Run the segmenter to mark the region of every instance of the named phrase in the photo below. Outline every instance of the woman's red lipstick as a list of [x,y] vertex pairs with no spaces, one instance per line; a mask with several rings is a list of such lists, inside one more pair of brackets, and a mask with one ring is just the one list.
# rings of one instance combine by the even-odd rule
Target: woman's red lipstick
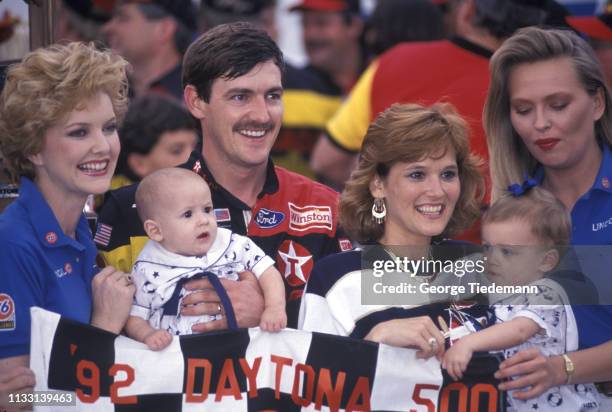
[[552,138],[548,138],[546,139],[540,139],[536,140],[535,144],[541,149],[545,151],[548,151],[553,149],[560,140],[561,139]]

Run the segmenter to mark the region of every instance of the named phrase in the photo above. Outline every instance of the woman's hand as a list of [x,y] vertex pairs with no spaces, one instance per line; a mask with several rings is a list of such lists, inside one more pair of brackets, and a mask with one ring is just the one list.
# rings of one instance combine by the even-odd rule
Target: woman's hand
[[563,359],[559,356],[551,357],[547,357],[542,354],[538,348],[533,347],[521,351],[501,363],[500,368],[495,374],[496,379],[502,379],[516,377],[516,379],[504,382],[499,385],[499,390],[517,390],[511,395],[517,399],[526,400],[534,398],[538,396],[550,388],[556,386],[564,384],[566,380]]
[[32,370],[27,367],[29,360],[29,356],[25,355],[8,358],[0,359],[0,411],[10,411],[19,409],[13,404],[9,403],[9,394],[13,393],[24,393],[31,392],[35,385],[35,376]]
[[394,346],[408,347],[419,349],[417,352],[417,358],[428,358],[435,355],[440,360],[444,353],[444,337],[433,322],[427,315],[419,317],[389,320],[378,324],[371,330],[365,338],[367,340],[383,343]]
[[135,291],[135,287],[129,275],[114,268],[109,266],[104,268],[96,275],[92,281],[93,307],[93,311],[91,324],[95,326],[117,334],[121,332],[128,318]]
[[9,394],[32,392],[35,384],[34,372],[25,366],[18,366],[7,371],[0,376],[0,410],[4,411],[4,408],[9,408],[14,407],[15,404],[9,403]]
[[[227,293],[232,304],[238,327],[254,327],[259,325],[264,308],[264,297],[257,280],[251,272],[246,271],[239,273],[239,281],[224,279],[220,280]],[[210,322],[193,325],[192,331],[197,333],[228,328],[227,321],[224,315],[220,300],[215,290],[207,279],[191,280],[185,285],[185,289],[192,291],[182,299],[181,315],[186,316],[217,315],[222,314],[222,318]]]

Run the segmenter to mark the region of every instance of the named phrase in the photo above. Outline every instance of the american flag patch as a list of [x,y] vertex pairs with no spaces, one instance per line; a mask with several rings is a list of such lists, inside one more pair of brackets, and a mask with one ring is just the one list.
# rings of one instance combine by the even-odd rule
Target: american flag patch
[[112,230],[112,226],[102,223],[100,223],[97,228],[96,233],[94,237],[94,242],[102,246],[108,246],[111,236]]
[[219,209],[214,209],[215,217],[217,222],[226,222],[231,221],[231,219],[230,212],[228,208],[221,208]]

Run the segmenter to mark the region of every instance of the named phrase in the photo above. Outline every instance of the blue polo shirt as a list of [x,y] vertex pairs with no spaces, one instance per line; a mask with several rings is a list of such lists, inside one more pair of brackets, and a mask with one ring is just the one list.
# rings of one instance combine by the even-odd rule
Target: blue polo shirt
[[[598,345],[612,339],[612,306],[607,304],[612,302],[612,255],[612,151],[608,145],[604,143],[602,153],[602,161],[596,178],[591,188],[578,199],[571,212],[572,224],[572,244],[576,246],[575,251],[583,271],[594,283],[600,292],[600,302],[605,304],[593,305],[576,305],[572,307],[576,318],[579,334],[579,348],[583,349]],[[544,177],[544,170],[540,167],[536,172],[534,177],[541,183]],[[586,246],[588,245],[609,245],[607,246]]]
[[597,176],[590,190],[578,199],[571,213],[573,227],[572,236],[572,244],[577,245],[612,245],[612,151],[608,145],[604,145],[603,151],[602,162]]
[[30,307],[38,306],[78,321],[89,323],[92,306],[91,280],[97,271],[95,264],[96,249],[85,216],[81,216],[76,231],[76,240],[64,235],[55,216],[41,193],[31,180],[23,177],[20,182],[19,197],[0,216],[0,358],[29,354],[30,336]]
[[[578,199],[571,212],[572,224],[572,236],[571,243],[574,245],[612,245],[612,151],[606,143],[603,148],[603,152],[602,161],[596,178],[591,188],[583,195]],[[544,178],[544,167],[539,167],[534,174],[534,178],[541,184]]]

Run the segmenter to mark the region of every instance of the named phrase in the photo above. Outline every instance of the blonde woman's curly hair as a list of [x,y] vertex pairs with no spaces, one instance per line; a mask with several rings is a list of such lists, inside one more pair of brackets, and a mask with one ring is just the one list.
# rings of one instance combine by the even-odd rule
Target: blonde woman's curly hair
[[65,45],[57,44],[35,50],[26,55],[21,62],[11,65],[7,70],[4,88],[0,96],[0,151],[13,181],[17,181],[21,175],[33,179],[35,175],[34,168],[28,157],[38,153],[42,150],[46,131],[72,111],[79,108],[83,101],[100,93],[106,93],[110,98],[116,117],[121,120],[127,108],[127,96],[128,86],[127,77],[128,63],[121,57],[109,51],[97,49],[94,44],[74,42]]
[[450,104],[435,104],[429,108],[414,104],[395,104],[380,114],[370,126],[363,142],[357,167],[346,184],[340,200],[340,223],[345,231],[354,239],[362,243],[369,243],[377,241],[383,236],[384,226],[373,221],[371,211],[374,199],[370,191],[370,184],[375,177],[385,178],[393,165],[399,162],[418,162],[432,155],[437,157],[443,151],[453,147],[455,152],[461,189],[461,193],[452,216],[442,236],[451,236],[469,227],[480,214],[481,201],[484,194],[484,180],[479,167],[481,162],[470,151],[467,125]]

